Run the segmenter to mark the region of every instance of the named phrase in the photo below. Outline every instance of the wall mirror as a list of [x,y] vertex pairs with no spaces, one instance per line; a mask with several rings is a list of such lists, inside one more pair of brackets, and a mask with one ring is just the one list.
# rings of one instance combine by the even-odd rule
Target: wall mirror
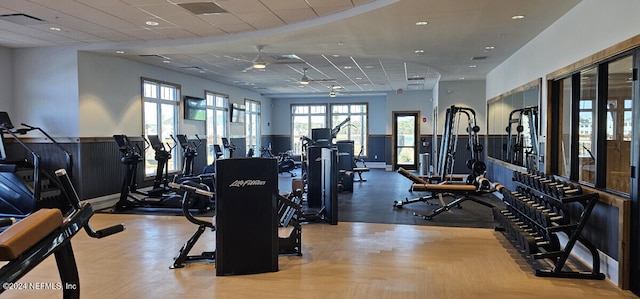
[[537,169],[538,153],[539,109],[541,78],[540,78],[491,99],[487,101],[487,151],[488,157],[518,166]]

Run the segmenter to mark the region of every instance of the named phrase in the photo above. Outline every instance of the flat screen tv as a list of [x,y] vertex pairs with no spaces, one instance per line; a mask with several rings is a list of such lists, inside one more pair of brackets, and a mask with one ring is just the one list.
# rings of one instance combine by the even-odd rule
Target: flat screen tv
[[243,123],[245,120],[245,114],[246,108],[245,110],[245,105],[234,103],[231,106],[231,122]]
[[184,96],[184,117],[185,119],[202,121],[206,120],[206,100],[202,98],[198,98],[189,96]]

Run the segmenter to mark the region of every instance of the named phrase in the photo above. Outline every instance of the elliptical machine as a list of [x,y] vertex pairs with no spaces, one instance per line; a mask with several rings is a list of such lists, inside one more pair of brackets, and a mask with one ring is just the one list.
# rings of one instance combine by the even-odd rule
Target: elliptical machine
[[[139,146],[132,144],[126,135],[113,135],[116,142],[122,155],[120,162],[126,167],[125,175],[122,186],[119,200],[114,207],[115,211],[123,211],[135,208],[163,207],[166,208],[181,208],[181,196],[171,192],[166,181],[166,189],[164,185],[163,172],[168,170],[167,162],[171,157],[170,153],[160,153],[156,151],[155,159],[159,161],[152,190],[145,192],[138,189],[137,181],[138,169],[139,164],[143,161],[143,156],[142,151]],[[162,145],[157,135],[149,135],[151,143],[154,148],[160,150],[156,143],[156,139]]]

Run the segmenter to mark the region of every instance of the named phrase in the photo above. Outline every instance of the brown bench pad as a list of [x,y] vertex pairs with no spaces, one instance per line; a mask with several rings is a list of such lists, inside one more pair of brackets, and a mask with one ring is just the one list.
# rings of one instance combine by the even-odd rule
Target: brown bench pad
[[417,176],[411,173],[405,169],[401,167],[396,171],[400,174],[406,177],[416,184],[428,184],[428,182]]
[[466,192],[471,192],[476,191],[476,186],[472,185],[460,184],[413,184],[413,190],[420,191],[442,191],[461,192],[459,191]]
[[29,249],[56,229],[62,225],[63,221],[62,213],[57,209],[40,209],[27,217],[8,228],[0,234],[0,261],[9,261],[15,259],[28,249]]

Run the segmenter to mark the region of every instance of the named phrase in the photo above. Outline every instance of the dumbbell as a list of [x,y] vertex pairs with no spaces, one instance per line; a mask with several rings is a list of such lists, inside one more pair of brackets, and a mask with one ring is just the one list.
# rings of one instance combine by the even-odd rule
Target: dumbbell
[[578,186],[574,186],[566,188],[560,189],[558,190],[560,197],[564,197],[569,196],[578,195],[582,194],[582,189],[580,185],[576,185]]

